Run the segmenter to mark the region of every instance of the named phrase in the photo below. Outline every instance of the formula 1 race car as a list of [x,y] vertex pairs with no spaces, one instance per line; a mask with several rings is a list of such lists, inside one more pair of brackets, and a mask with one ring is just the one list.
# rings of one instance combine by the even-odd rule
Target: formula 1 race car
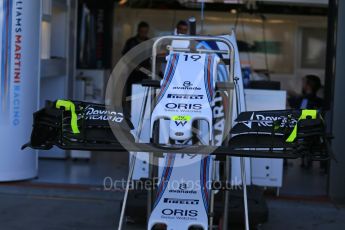
[[[147,229],[167,229],[171,230],[192,229],[211,229],[215,225],[221,225],[223,229],[227,229],[227,221],[224,217],[221,223],[215,223],[214,206],[214,198],[216,191],[224,191],[224,213],[228,208],[228,190],[215,188],[215,183],[220,183],[222,189],[229,181],[229,157],[297,158],[306,156],[315,160],[329,159],[328,146],[323,119],[318,110],[245,111],[243,89],[238,53],[235,37],[233,35],[215,37],[207,36],[167,36],[158,38],[154,43],[152,49],[152,66],[151,79],[142,81],[142,85],[147,88],[145,96],[152,106],[143,105],[141,116],[148,110],[150,114],[150,129],[144,130],[141,119],[135,133],[132,121],[119,104],[107,105],[68,100],[59,100],[47,103],[45,107],[34,114],[33,129],[30,142],[23,146],[38,149],[49,149],[55,146],[64,149],[111,151],[145,152],[150,154],[150,164],[158,157],[164,157],[164,163],[159,176],[159,182],[153,186],[154,194],[150,190]],[[169,52],[166,57],[163,79],[158,79],[157,47],[168,40],[173,41],[167,48]],[[223,115],[226,118],[219,123],[218,114],[214,109],[216,97],[220,97],[224,107]],[[246,229],[249,229],[245,176],[242,172]],[[215,161],[226,162],[223,169],[225,177],[221,180],[217,179]],[[126,190],[119,227],[121,230],[128,189]],[[149,141],[143,142],[140,138],[142,132],[149,132]],[[176,41],[188,42],[187,46],[182,47],[176,46]],[[211,43],[217,44],[218,49],[204,48]],[[129,185],[133,171],[133,164],[131,164],[128,180]],[[216,137],[216,129],[222,132],[221,138]]]

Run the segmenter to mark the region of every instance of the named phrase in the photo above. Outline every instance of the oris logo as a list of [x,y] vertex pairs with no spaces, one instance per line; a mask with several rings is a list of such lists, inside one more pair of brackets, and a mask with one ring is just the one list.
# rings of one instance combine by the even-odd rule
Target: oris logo
[[198,211],[196,210],[191,210],[175,209],[163,209],[162,212],[162,214],[167,216],[182,217],[194,217],[198,216]]
[[200,104],[195,104],[179,103],[169,103],[165,105],[165,108],[169,109],[173,109],[190,110],[200,110],[202,109],[202,105]]

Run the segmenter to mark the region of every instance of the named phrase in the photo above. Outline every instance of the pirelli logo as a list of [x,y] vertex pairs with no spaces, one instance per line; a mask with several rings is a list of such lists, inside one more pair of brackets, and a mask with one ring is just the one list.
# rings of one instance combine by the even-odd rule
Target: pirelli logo
[[199,95],[187,94],[168,94],[167,98],[180,99],[203,99],[203,95]]
[[199,200],[195,199],[186,199],[170,198],[164,198],[164,203],[177,204],[195,205],[198,205],[199,204]]

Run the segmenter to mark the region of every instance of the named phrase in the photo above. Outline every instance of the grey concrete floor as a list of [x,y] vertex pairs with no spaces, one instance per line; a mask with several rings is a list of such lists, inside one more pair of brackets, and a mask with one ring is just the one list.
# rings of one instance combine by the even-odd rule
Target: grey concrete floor
[[301,167],[301,159],[289,159],[286,165],[283,170],[283,186],[280,190],[280,195],[297,196],[323,196],[327,195],[327,184],[328,176],[324,169],[320,168],[320,162],[313,162],[310,168]]
[[[9,186],[0,184],[0,230],[96,230],[100,229],[105,230],[117,229],[117,222],[119,217],[120,201],[122,197],[122,193],[118,192],[112,192],[80,190],[69,190],[38,188],[34,188],[12,185]],[[345,229],[345,207],[339,207],[327,202],[316,202],[292,200],[269,199],[267,200],[269,208],[269,221],[262,225],[260,229],[267,230],[289,230],[293,229],[306,230],[340,230]],[[125,229],[130,230],[134,230],[145,229],[145,226],[127,225]]]
[[119,213],[120,202],[115,200],[107,200],[77,199],[58,197],[30,196],[20,195],[6,195],[2,194],[0,197],[0,230],[77,230],[81,229],[86,230],[94,230],[98,229],[107,230],[115,229],[115,227]]
[[50,159],[44,158],[39,160],[39,167],[38,178],[31,182],[44,183],[71,184],[101,186],[103,186],[104,178],[109,177],[114,180],[126,178],[128,173],[128,153],[114,152],[93,152],[90,160],[74,160],[70,159],[64,160]]
[[[93,153],[91,159],[88,161],[82,160],[74,161],[70,159],[66,160],[42,159],[39,160],[39,173],[38,178],[32,181],[35,183],[49,183],[82,185],[103,186],[105,178],[109,177],[113,180],[117,180],[126,179],[128,167],[128,153],[96,152],[98,153]],[[288,164],[284,167],[283,186],[280,190],[280,195],[297,196],[325,196],[327,193],[327,181],[328,175],[319,166],[319,162],[314,162],[312,167],[307,169],[300,167],[300,159],[295,160],[288,160]]]
[[[103,182],[105,177],[109,176],[113,179],[121,179],[126,177],[128,156],[125,154],[115,156],[113,153],[100,153],[93,156],[90,161],[84,161],[40,160],[39,168],[40,170],[38,178],[30,182],[7,184],[0,184],[0,230],[96,230],[100,229],[104,230],[117,229],[120,205],[123,195],[120,191],[114,192],[103,192]],[[322,230],[345,229],[345,208],[336,206],[330,203],[310,202],[294,200],[267,199],[269,209],[269,222],[262,225],[261,230],[288,230],[295,229],[306,230],[313,229]],[[326,177],[316,165],[311,169],[306,170],[299,167],[299,161],[291,162],[284,170],[284,186],[281,192],[284,195],[303,196],[307,195],[316,196],[325,195]],[[125,229],[132,230],[145,229],[145,226],[126,225]]]
[[345,207],[338,207],[330,203],[305,202],[301,201],[268,200],[269,212],[269,221],[262,226],[262,230],[278,230],[276,229],[285,230],[341,230],[345,229]]

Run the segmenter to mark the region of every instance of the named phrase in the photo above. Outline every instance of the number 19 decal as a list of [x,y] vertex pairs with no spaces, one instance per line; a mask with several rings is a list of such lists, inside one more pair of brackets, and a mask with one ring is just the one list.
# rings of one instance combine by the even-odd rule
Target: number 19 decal
[[188,61],[189,56],[193,61],[196,61],[200,59],[201,57],[201,55],[184,55],[185,59],[185,61]]

